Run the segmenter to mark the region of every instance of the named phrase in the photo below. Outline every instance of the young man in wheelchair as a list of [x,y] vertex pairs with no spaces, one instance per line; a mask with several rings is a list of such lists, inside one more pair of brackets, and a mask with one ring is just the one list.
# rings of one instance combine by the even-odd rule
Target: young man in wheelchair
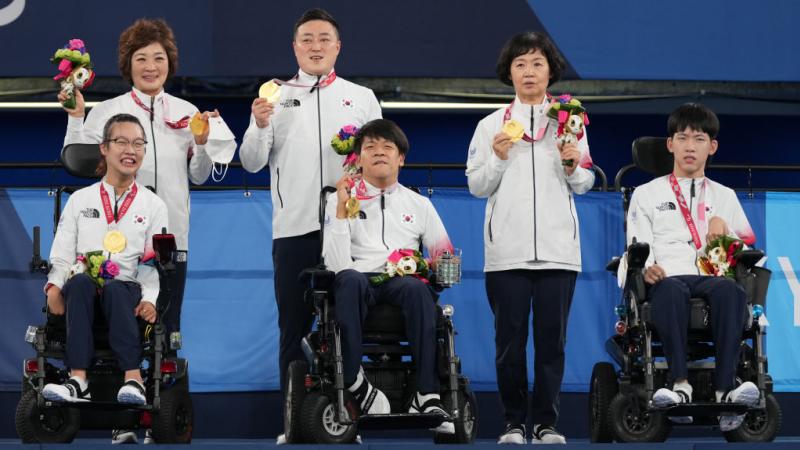
[[[710,307],[709,321],[715,349],[714,385],[717,402],[730,402],[757,405],[760,391],[752,381],[736,385],[736,371],[742,337],[746,322],[746,293],[732,278],[701,275],[696,263],[699,251],[709,242],[723,235],[738,237],[751,246],[755,237],[734,191],[705,177],[704,171],[708,158],[717,151],[718,118],[711,110],[701,104],[689,103],[678,107],[669,117],[667,147],[674,157],[673,173],[653,180],[634,191],[628,213],[627,241],[629,246],[634,240],[650,244],[650,254],[645,265],[644,280],[649,285],[648,296],[652,306],[653,323],[661,341],[673,382],[672,389],[662,388],[653,393],[653,405],[660,407],[692,402],[692,388],[688,381],[686,353],[689,322],[689,300],[693,297],[705,297]],[[720,416],[721,431],[731,431],[741,425],[745,416]],[[673,420],[691,423],[690,416]]]
[[[344,384],[359,403],[363,414],[390,414],[390,404],[385,394],[370,384],[361,367],[362,353],[362,326],[370,306],[381,303],[389,303],[400,307],[405,318],[406,332],[416,366],[417,390],[410,402],[408,413],[437,413],[449,417],[442,407],[436,360],[436,294],[426,280],[410,275],[389,277],[381,282],[372,277],[384,273],[389,255],[400,249],[418,249],[421,243],[426,247],[431,260],[452,247],[444,226],[430,200],[399,184],[398,175],[409,147],[406,136],[393,121],[378,119],[365,124],[357,134],[354,146],[363,174],[359,180],[345,174],[336,185],[337,192],[327,199],[323,251],[326,264],[336,275],[333,285],[333,293],[335,317],[340,328],[344,361]],[[453,421],[446,420],[434,430],[441,433],[454,433]]]
[[[137,317],[154,324],[157,315],[155,303],[159,293],[159,278],[156,268],[147,263],[155,256],[152,246],[152,236],[167,227],[167,209],[162,200],[149,190],[135,181],[135,176],[145,157],[145,133],[138,119],[128,114],[119,114],[110,118],[105,125],[100,149],[102,156],[97,172],[104,175],[101,181],[75,192],[69,199],[60,218],[50,255],[51,267],[45,288],[48,310],[53,315],[66,315],[66,365],[70,370],[70,378],[63,384],[48,383],[41,393],[50,401],[79,402],[91,400],[87,377],[94,353],[94,339],[92,329],[95,314],[104,314],[109,327],[109,344],[117,359],[125,380],[117,395],[118,402],[137,405],[146,404],[145,389],[140,371],[141,347]],[[94,311],[97,299],[102,311]]]

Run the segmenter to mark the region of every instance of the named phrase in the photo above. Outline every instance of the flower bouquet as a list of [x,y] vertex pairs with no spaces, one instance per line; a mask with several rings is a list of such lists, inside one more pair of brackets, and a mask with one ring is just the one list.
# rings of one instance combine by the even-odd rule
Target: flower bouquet
[[70,277],[82,273],[87,273],[99,287],[103,287],[105,280],[115,279],[120,273],[119,266],[113,261],[104,257],[104,252],[99,250],[86,253],[85,255],[77,255],[76,262],[70,269]]
[[343,166],[346,173],[352,176],[358,173],[357,159],[358,158],[354,151],[354,147],[355,137],[359,130],[359,128],[354,125],[346,125],[339,130],[333,137],[331,141],[331,145],[335,152],[340,155],[346,156]]
[[61,80],[61,91],[68,94],[68,99],[62,104],[66,108],[71,109],[75,108],[76,104],[74,89],[82,89],[90,86],[93,81],[95,75],[92,69],[90,56],[86,49],[82,40],[78,39],[71,39],[64,47],[57,50],[50,61],[58,65],[59,72],[54,78],[55,81]]
[[370,277],[369,282],[375,286],[378,286],[394,276],[412,276],[418,278],[425,283],[429,283],[428,277],[429,275],[429,264],[418,250],[406,249],[399,249],[392,252],[387,259],[384,273]]
[[722,276],[733,278],[735,277],[736,267],[739,257],[745,245],[742,240],[728,236],[722,236],[708,243],[704,251],[705,255],[701,256],[697,259],[697,265],[701,273],[705,275]]
[[[546,115],[551,118],[556,120],[558,124],[557,135],[556,139],[561,145],[570,144],[576,144],[582,137],[584,133],[584,127],[589,124],[588,116],[585,109],[579,100],[572,98],[569,94],[565,94],[553,99],[547,107]],[[570,166],[573,164],[573,160],[564,160],[561,165]]]

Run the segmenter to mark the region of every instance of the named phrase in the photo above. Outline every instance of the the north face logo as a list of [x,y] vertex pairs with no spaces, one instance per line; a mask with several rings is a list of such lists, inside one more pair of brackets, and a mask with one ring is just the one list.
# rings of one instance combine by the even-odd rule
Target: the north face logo
[[301,106],[301,102],[297,99],[287,99],[283,101],[279,104],[284,108],[288,108],[297,107]]
[[673,202],[669,201],[665,202],[664,202],[656,207],[656,209],[663,212],[665,211],[676,210],[676,206]]
[[86,218],[100,218],[100,215],[98,210],[94,208],[86,208],[80,212],[81,215]]

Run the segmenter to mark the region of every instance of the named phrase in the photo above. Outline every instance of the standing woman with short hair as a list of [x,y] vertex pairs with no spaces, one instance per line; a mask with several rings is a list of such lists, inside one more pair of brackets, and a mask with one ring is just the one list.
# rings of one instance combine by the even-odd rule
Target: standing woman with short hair
[[[564,369],[567,320],[581,261],[578,220],[573,196],[588,191],[595,183],[585,133],[577,142],[560,145],[556,143],[557,123],[546,116],[546,108],[552,99],[546,88],[561,77],[565,64],[552,42],[543,33],[525,32],[512,37],[501,50],[496,69],[500,81],[515,88],[515,98],[509,105],[490,114],[479,122],[469,148],[466,174],[471,194],[487,200],[484,228],[486,291],[495,319],[496,366],[498,387],[504,408],[506,428],[497,443],[521,444],[526,442],[525,426],[528,419],[528,396],[526,351],[530,316],[533,311],[534,383],[530,406],[534,426],[532,435],[534,443],[566,443],[565,437],[554,429],[558,418],[559,394]],[[518,133],[513,133],[503,125],[516,120]]]

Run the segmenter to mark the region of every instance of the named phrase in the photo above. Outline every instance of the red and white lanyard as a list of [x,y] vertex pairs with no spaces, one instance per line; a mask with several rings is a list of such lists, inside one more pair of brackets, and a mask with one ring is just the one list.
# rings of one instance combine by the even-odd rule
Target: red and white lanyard
[[692,240],[695,246],[699,250],[702,246],[701,233],[705,235],[707,227],[705,217],[705,194],[707,182],[703,179],[697,209],[697,215],[701,230],[699,230],[692,217],[674,173],[669,175],[669,182],[672,190],[675,195],[682,214],[691,234]]
[[116,214],[114,212],[111,207],[109,196],[101,183],[100,185],[100,194],[104,212],[108,224],[117,223],[123,218],[137,194],[138,190],[136,183],[133,183],[130,192],[125,199]]
[[332,70],[326,77],[313,85],[308,85],[296,83],[292,81],[299,79],[299,75],[295,75],[291,80],[285,81],[274,79],[272,81],[279,85],[283,86],[283,85],[292,87],[305,88],[322,88],[326,87],[331,84],[336,80],[337,76],[335,70]]
[[[187,128],[189,124],[190,118],[189,114],[176,121],[171,121],[167,119],[168,115],[168,107],[166,98],[162,98],[163,112],[163,120],[166,125],[170,128],[175,129],[180,129]],[[153,111],[140,100],[133,90],[131,92],[131,96],[134,102],[141,108],[149,114],[153,114]]]

